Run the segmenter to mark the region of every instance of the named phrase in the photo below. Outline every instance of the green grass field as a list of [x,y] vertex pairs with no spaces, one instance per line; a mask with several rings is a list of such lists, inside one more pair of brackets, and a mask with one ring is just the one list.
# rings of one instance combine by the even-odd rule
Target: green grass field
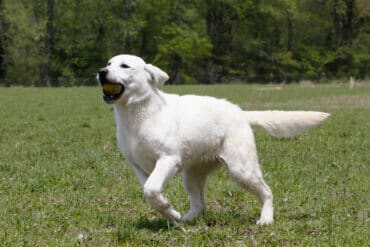
[[[259,129],[255,130],[260,162],[266,179],[274,193],[276,222],[271,226],[256,226],[260,208],[256,199],[244,191],[229,178],[226,169],[219,170],[209,179],[206,192],[207,202],[207,211],[192,224],[184,226],[186,232],[168,225],[166,221],[149,209],[135,176],[120,154],[116,145],[112,107],[103,103],[99,88],[0,88],[0,246],[213,246],[370,246],[370,224],[370,85],[364,85],[351,90],[344,86],[326,85],[312,87],[286,86],[279,90],[266,86],[229,85],[225,86],[180,86],[166,87],[164,91],[185,94],[200,94],[226,98],[246,109],[322,110],[332,113],[330,119],[317,129],[312,130],[296,139],[284,140],[271,137]],[[183,213],[190,207],[179,176],[166,187],[165,192],[174,203],[175,207]]]

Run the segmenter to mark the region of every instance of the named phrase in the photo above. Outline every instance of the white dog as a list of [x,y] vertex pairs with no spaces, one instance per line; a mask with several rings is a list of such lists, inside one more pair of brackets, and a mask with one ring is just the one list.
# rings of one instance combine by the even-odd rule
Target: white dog
[[[110,59],[106,67],[100,69],[97,77],[103,89],[105,102],[113,104],[117,130],[117,139],[120,150],[135,172],[150,206],[174,224],[192,220],[200,214],[205,208],[204,197],[203,193],[207,175],[216,168],[225,165],[234,179],[244,188],[257,196],[262,205],[261,215],[256,224],[273,224],[273,199],[272,192],[263,179],[258,160],[252,126],[261,126],[272,135],[280,137],[293,137],[307,130],[325,120],[330,114],[320,112],[298,111],[243,111],[237,106],[225,100],[210,97],[189,95],[183,96],[163,93],[160,89],[168,78],[167,74],[155,66],[145,63],[141,58],[130,55],[119,55]],[[184,186],[189,195],[191,209],[182,217],[172,206],[168,199],[161,194],[164,184],[182,170]]]

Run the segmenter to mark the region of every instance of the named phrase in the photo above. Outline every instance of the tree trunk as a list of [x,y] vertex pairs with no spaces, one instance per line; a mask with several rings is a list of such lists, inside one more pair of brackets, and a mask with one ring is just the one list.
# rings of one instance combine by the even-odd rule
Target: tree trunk
[[274,31],[275,43],[275,47],[279,49],[281,48],[280,44],[281,40],[281,32],[279,24],[276,21]]
[[[237,13],[231,4],[225,1],[215,0],[206,0],[207,8],[205,19],[206,20],[207,32],[213,45],[213,54],[212,59],[211,68],[221,68],[219,69],[211,69],[209,72],[209,79],[205,81],[218,82],[220,82],[222,77],[227,74],[227,67],[228,63],[227,58],[230,53],[232,41],[235,34],[233,31],[234,24],[237,17]],[[217,77],[217,81],[212,80]]]
[[4,83],[6,78],[6,73],[5,54],[5,26],[4,9],[3,0],[0,0],[0,84]]
[[[175,53],[174,55],[173,53],[173,64],[171,76],[172,77],[169,81],[169,84],[181,84],[181,75],[183,60],[179,54]],[[178,0],[176,3],[176,5],[174,7],[175,15],[175,19],[176,25],[180,27],[184,25],[182,18],[182,11],[181,7],[183,3],[183,1],[182,0]]]
[[206,19],[207,31],[212,42],[214,46],[213,51],[217,57],[221,58],[227,53],[229,46],[229,41],[226,37],[231,30],[227,29],[232,27],[226,26],[226,18],[225,13],[226,7],[222,1],[208,0],[206,1],[208,8],[206,15]]
[[173,65],[171,71],[171,76],[168,82],[168,84],[181,84],[181,75],[182,65],[182,61],[181,57],[177,54],[174,54],[173,57]]
[[[131,44],[128,23],[125,29],[124,28],[123,43],[124,41],[123,47],[126,51],[130,51],[132,49]],[[125,22],[129,22],[130,14],[133,10],[132,9],[132,4],[130,0],[125,0],[124,3],[123,19]]]
[[340,18],[337,10],[338,6],[338,0],[334,0],[332,8],[333,20],[334,35],[333,36],[333,48],[336,49],[340,44],[341,31],[340,24]]
[[347,6],[346,13],[346,19],[343,32],[344,34],[344,40],[346,45],[351,46],[352,44],[352,31],[353,27],[354,5],[354,0],[346,0],[346,8]]
[[291,15],[291,14],[288,10],[287,15],[287,50],[290,51],[291,51],[292,47],[293,37],[293,25]]
[[45,40],[45,44],[44,51],[45,61],[43,65],[42,64],[40,79],[40,86],[50,86],[52,85],[51,78],[51,58],[52,52],[53,36],[53,32],[54,10],[54,0],[47,0],[47,23]]

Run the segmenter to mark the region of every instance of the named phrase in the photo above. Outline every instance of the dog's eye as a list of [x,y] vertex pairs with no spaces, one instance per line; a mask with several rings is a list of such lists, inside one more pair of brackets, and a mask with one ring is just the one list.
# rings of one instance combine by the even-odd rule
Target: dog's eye
[[111,62],[110,62],[106,65],[110,66],[111,64]]
[[121,64],[120,67],[123,68],[131,68],[126,64]]

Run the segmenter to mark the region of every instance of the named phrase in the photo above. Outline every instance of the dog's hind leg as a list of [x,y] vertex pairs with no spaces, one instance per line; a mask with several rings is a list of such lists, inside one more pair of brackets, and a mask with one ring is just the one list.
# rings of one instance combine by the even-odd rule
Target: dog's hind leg
[[257,196],[262,206],[260,218],[257,222],[258,225],[265,225],[273,223],[273,197],[272,193],[270,189],[261,176],[259,176],[255,173],[248,174],[248,172],[243,173],[245,174],[240,174],[236,175],[235,173],[233,175],[240,184],[249,191]]
[[183,172],[183,180],[184,186],[189,196],[190,204],[190,209],[181,219],[182,222],[189,222],[193,220],[203,212],[205,208],[204,195],[204,189],[207,177],[213,170],[220,165],[214,164],[199,164],[186,168]]
[[250,128],[243,128],[241,131],[239,128],[238,132],[228,137],[224,144],[223,150],[220,156],[227,166],[232,177],[244,188],[253,194],[257,196],[262,206],[260,219],[256,223],[262,225],[273,223],[273,196],[270,189],[263,179],[262,173],[259,166],[253,134]]
[[148,178],[147,174],[143,173],[145,172],[143,171],[138,167],[137,167],[131,163],[130,162],[131,168],[132,166],[134,170],[140,184],[143,189],[145,183]]
[[156,163],[155,167],[151,174],[150,174],[143,187],[144,191],[144,194],[148,201],[151,207],[158,212],[168,219],[171,223],[176,224],[178,223],[181,217],[180,213],[175,210],[172,206],[168,199],[164,197],[161,193],[164,185],[169,179],[176,175],[179,170],[180,166],[179,159],[175,157],[170,156],[166,156],[160,158]]

